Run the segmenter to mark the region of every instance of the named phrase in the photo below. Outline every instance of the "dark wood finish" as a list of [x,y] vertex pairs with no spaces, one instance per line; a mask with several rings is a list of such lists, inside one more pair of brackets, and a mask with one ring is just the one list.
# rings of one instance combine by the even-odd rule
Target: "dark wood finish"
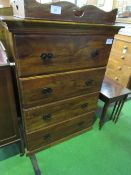
[[12,83],[11,70],[9,65],[0,65],[0,101],[0,146],[2,146],[15,142],[19,141],[18,125],[16,108],[15,104],[15,100],[14,96],[13,87]]
[[106,75],[117,82],[121,84],[121,85],[130,89],[131,87],[131,80],[130,82],[131,76],[131,61],[130,57],[131,53],[131,37],[129,36],[120,35],[116,35],[115,38],[111,52],[108,65],[107,68]]
[[[15,43],[17,46],[16,52],[19,59],[17,59],[17,63],[19,66],[19,70],[18,75],[21,76],[27,76],[40,74],[44,74],[60,72],[64,71],[75,70],[83,68],[87,68],[105,66],[107,63],[107,59],[109,56],[111,45],[106,45],[107,35],[99,36],[88,36],[74,35],[70,36],[70,34],[64,35],[56,34],[54,35],[27,35],[29,36],[23,35],[16,35],[15,39]],[[26,45],[24,47],[23,44],[25,41]]]
[[78,116],[78,117],[71,120],[65,121],[67,122],[60,123],[57,125],[55,125],[46,129],[40,130],[30,134],[27,134],[27,140],[28,150],[31,151],[32,151],[41,147],[45,147],[51,143],[61,139],[65,137],[67,137],[72,134],[76,133],[85,129],[86,128],[90,128],[92,124],[92,119],[94,115],[94,112],[90,112],[90,113],[85,114],[81,116]]
[[38,105],[40,105],[56,101],[66,99],[64,98],[69,98],[88,93],[92,93],[98,91],[99,91],[103,77],[105,72],[105,68],[99,68],[97,69],[91,69],[69,72],[56,74],[52,74],[43,76],[32,77],[28,78],[20,78],[20,84],[21,96],[22,104],[24,108],[31,107]]
[[114,117],[112,113],[113,121],[116,123],[118,121],[119,117],[120,114],[124,104],[128,96],[129,95],[126,95],[123,97],[124,98],[119,101],[119,105],[118,109],[115,114]]
[[[109,53],[112,43],[107,44],[107,39],[113,39],[115,35],[121,27],[117,26],[113,26],[105,24],[92,24],[95,22],[94,17],[90,19],[93,22],[89,23],[78,22],[52,21],[14,18],[12,17],[8,18],[4,17],[1,22],[4,27],[5,27],[9,37],[10,59],[16,63],[16,76],[18,85],[19,99],[25,137],[25,145],[28,156],[36,152],[54,145],[77,135],[91,129],[94,112],[97,99],[100,89],[105,71]],[[88,10],[94,8],[94,12],[93,16],[102,16],[103,23],[104,23],[104,16],[110,16],[110,13],[105,13],[90,6]],[[41,117],[46,120],[50,120],[51,116],[50,112],[53,113],[52,124],[51,122],[47,124],[44,120],[41,125]],[[46,116],[42,113],[46,111]],[[86,16],[88,21],[89,14]],[[98,11],[101,15],[97,15]]]
[[102,85],[101,90],[102,96],[111,100],[111,102],[114,102],[116,98],[117,99],[123,96],[123,95],[130,94],[131,92],[131,91],[126,88],[122,86],[118,83],[117,83],[113,80],[108,77],[105,77],[103,82]]
[[126,100],[128,95],[131,94],[131,91],[129,89],[122,87],[122,86],[111,79],[107,77],[105,77],[103,83],[102,82],[102,87],[101,89],[99,98],[104,102],[105,102],[104,106],[100,120],[99,125],[100,129],[101,129],[104,123],[106,116],[107,110],[110,104],[115,102],[115,103],[110,119],[114,121],[115,123],[117,122],[121,111],[125,101]]
[[29,156],[34,170],[35,175],[41,175],[41,172],[39,168],[35,154],[33,154]]
[[[102,112],[101,117],[99,123],[99,128],[101,129],[104,123],[106,114],[107,112],[107,110],[109,106],[109,102],[107,102],[106,104],[105,102]],[[101,99],[101,98],[100,97],[100,99]]]
[[42,129],[43,127],[47,127],[58,123],[75,117],[84,113],[95,110],[97,101],[98,99],[99,93],[95,93],[93,94],[85,95],[58,102],[52,103],[48,105],[41,106],[25,110],[23,110],[24,119],[26,131],[28,133],[32,132],[38,129]]
[[[52,3],[41,4],[37,2],[35,1],[37,0],[24,0],[20,2],[18,1],[20,0],[15,0],[12,5],[13,5],[13,7],[14,15],[17,16],[27,18],[34,18],[51,20],[66,21],[84,22],[89,23],[109,24],[114,24],[116,18],[117,10],[118,9],[115,9],[110,12],[105,12],[100,9],[97,8],[97,7],[89,5],[83,6],[82,8],[78,8],[75,4],[65,1],[58,2]],[[52,14],[51,11],[51,5],[53,5],[61,7],[62,11],[60,15]]]
[[17,108],[14,90],[13,78],[13,74],[12,73],[13,69],[12,68],[8,62],[7,56],[5,51],[1,44],[0,46],[0,83],[1,81],[0,88],[0,129],[1,129],[0,134],[0,147],[5,146],[9,144],[16,143],[19,145],[20,153],[21,156],[24,155],[25,151],[24,145],[24,141],[22,137],[21,123],[19,122],[20,118],[17,117]]

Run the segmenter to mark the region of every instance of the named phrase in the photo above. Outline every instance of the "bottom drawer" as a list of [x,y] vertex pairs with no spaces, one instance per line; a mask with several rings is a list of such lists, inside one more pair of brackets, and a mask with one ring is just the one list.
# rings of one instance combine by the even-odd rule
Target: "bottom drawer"
[[67,122],[60,123],[51,127],[29,134],[27,134],[27,150],[30,151],[38,150],[42,148],[47,147],[51,145],[52,145],[52,143],[62,139],[78,132],[83,130],[87,128],[90,128],[92,124],[92,120],[94,115],[94,112],[90,112],[90,113],[85,114],[78,117],[74,119],[66,121]]

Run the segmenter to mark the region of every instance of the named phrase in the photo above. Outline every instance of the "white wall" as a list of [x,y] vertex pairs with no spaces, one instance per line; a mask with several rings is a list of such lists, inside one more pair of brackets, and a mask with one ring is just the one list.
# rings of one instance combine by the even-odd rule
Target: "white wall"
[[113,6],[113,0],[105,0],[105,5],[102,7],[98,7],[105,11],[111,11]]

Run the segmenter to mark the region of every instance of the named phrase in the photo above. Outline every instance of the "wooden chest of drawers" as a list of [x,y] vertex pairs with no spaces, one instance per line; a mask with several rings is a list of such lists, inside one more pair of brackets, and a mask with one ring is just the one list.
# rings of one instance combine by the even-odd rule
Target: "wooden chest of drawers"
[[16,18],[8,19],[3,19],[3,24],[8,26],[8,30],[9,40],[12,46],[10,50],[16,66],[16,73],[19,95],[19,100],[21,107],[21,114],[23,123],[25,138],[25,145],[29,154],[33,153],[47,147],[90,129],[92,127],[92,123],[95,111],[100,89],[106,68],[106,66],[112,44],[106,41],[112,40],[115,34],[119,29],[120,27],[104,25],[96,25],[77,23],[53,22],[41,20],[42,21],[17,19]]
[[131,38],[130,36],[120,35],[121,34],[117,35],[116,34],[115,38],[111,52],[109,59],[108,65],[106,73],[106,75],[119,83],[125,87],[129,88],[130,90],[131,86]]

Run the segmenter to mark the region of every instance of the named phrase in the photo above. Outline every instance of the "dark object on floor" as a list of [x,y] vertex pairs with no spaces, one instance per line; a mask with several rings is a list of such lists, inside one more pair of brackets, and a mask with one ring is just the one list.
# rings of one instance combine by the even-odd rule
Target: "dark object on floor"
[[104,123],[106,117],[106,113],[108,108],[110,104],[115,102],[115,104],[113,108],[112,114],[111,115],[110,120],[112,120],[116,123],[117,122],[121,111],[125,101],[127,98],[128,94],[130,94],[131,92],[129,89],[123,87],[119,84],[117,83],[113,80],[107,77],[105,77],[103,82],[102,85],[102,86],[99,98],[101,100],[104,102],[105,102],[102,113],[99,124],[99,128],[101,129]]

